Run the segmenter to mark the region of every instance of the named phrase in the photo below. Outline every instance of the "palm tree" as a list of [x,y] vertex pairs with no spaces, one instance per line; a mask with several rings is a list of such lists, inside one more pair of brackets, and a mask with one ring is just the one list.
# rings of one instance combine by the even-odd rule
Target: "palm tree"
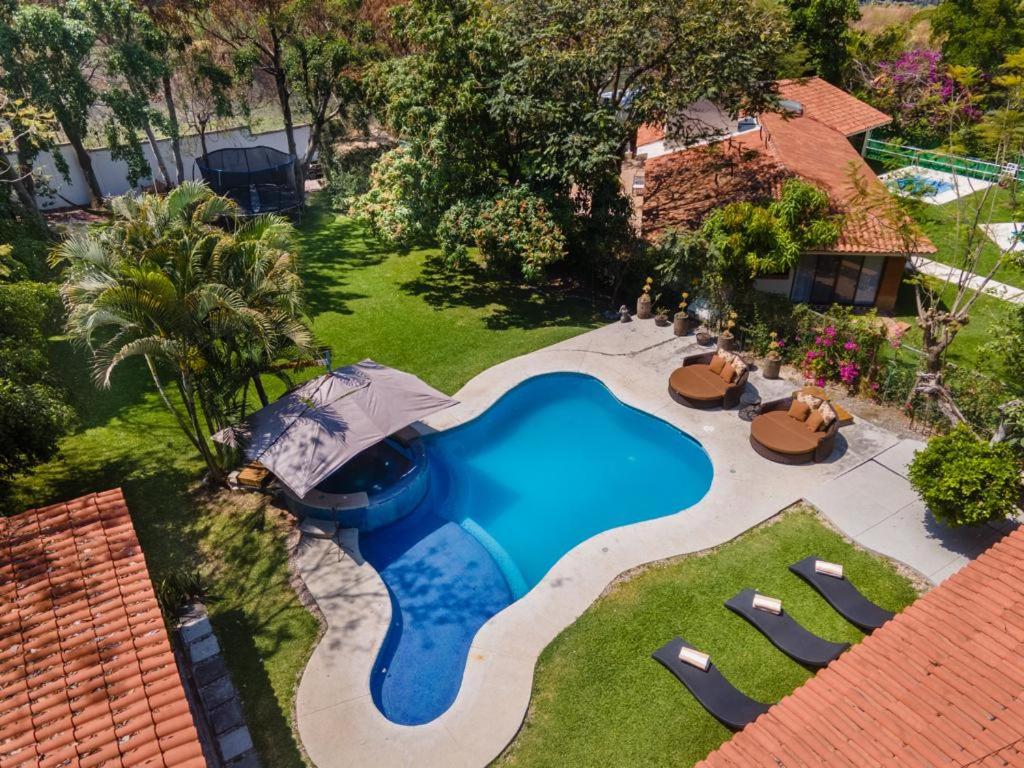
[[[243,222],[236,204],[199,183],[186,182],[166,195],[125,196],[111,201],[112,221],[101,229],[79,234],[65,241],[56,251],[55,262],[66,265],[61,293],[69,312],[68,333],[91,351],[94,378],[99,386],[110,387],[113,371],[127,358],[143,357],[161,399],[206,462],[212,480],[223,481],[228,456],[210,444],[209,436],[238,417],[238,397],[247,384],[282,360],[312,360],[314,341],[302,308],[301,284],[291,246],[292,227],[280,217],[264,216]],[[171,399],[164,378],[178,391],[180,406]],[[263,401],[267,400],[260,384],[256,385]]]

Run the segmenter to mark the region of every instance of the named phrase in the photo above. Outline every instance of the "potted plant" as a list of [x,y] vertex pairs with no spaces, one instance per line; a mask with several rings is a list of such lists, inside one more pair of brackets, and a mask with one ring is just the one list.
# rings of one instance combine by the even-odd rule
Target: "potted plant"
[[762,375],[767,379],[778,379],[780,375],[781,363],[781,350],[785,342],[778,340],[776,331],[771,331],[770,336],[769,349],[762,372]]
[[736,342],[733,330],[736,325],[737,312],[733,311],[729,311],[723,330],[719,337],[719,347],[725,351],[734,351]]
[[653,316],[652,309],[652,300],[651,293],[653,282],[652,277],[647,277],[640,296],[637,301],[637,311],[636,315],[637,319],[649,319]]
[[702,346],[707,346],[712,342],[713,338],[711,331],[707,326],[702,324],[695,331],[696,342]]
[[673,322],[673,331],[676,336],[684,336],[690,331],[690,316],[687,310],[689,292],[683,292],[681,301],[679,305],[679,311],[675,314]]
[[666,308],[658,307],[655,317],[656,325],[663,327],[670,325],[668,311]]

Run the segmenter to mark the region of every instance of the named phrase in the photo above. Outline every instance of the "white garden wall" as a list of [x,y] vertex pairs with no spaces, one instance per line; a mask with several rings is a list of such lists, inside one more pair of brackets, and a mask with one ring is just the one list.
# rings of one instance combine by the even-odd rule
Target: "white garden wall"
[[[85,205],[89,204],[89,193],[72,148],[65,144],[57,148],[65,157],[69,169],[70,183],[58,172],[49,152],[40,154],[35,165],[47,178],[51,187],[73,204]],[[221,148],[266,145],[287,152],[287,140],[283,130],[254,134],[243,128],[208,133],[207,146],[210,151]],[[90,150],[94,170],[104,195],[109,196],[123,194],[132,190],[128,183],[126,163],[112,159],[108,149]],[[201,178],[193,161],[202,154],[198,136],[185,136],[180,140],[186,179]],[[294,128],[296,145],[300,154],[305,151],[309,134],[309,125],[301,125]],[[160,149],[172,180],[175,174],[174,163],[169,140],[161,140]],[[45,209],[67,207],[68,203],[56,196],[48,197],[41,193],[38,199],[40,206]],[[155,177],[156,165],[148,143],[143,143],[142,148]],[[153,177],[140,180],[138,188],[150,185]]]

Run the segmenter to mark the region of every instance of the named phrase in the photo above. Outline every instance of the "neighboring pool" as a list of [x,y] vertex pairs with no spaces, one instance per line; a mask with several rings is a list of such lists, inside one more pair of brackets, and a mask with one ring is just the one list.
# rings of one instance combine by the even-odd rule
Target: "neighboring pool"
[[425,437],[431,485],[422,503],[410,516],[360,536],[360,550],[386,582],[392,599],[392,623],[377,660],[370,684],[375,704],[392,722],[409,725],[426,723],[443,713],[456,698],[472,638],[483,623],[534,587],[564,554],[581,542],[604,530],[678,512],[700,501],[710,486],[714,469],[698,441],[665,422],[619,402],[598,379],[580,374],[560,373],[534,377],[515,387],[478,418],[457,428]]
[[922,175],[902,175],[896,178],[896,183],[900,191],[916,197],[925,197],[934,196],[954,189],[954,184],[950,181]]

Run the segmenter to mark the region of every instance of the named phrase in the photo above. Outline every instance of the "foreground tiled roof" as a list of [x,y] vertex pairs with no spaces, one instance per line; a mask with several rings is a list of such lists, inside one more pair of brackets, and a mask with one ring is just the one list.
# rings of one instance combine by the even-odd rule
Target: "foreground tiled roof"
[[121,491],[114,490],[0,519],[0,768],[59,767],[127,768],[132,767],[200,768],[206,766],[190,710],[134,528]]
[[[643,204],[643,234],[652,238],[668,227],[695,227],[713,208],[739,200],[757,201],[777,194],[783,179],[796,176],[825,189],[837,210],[845,215],[840,239],[822,252],[835,253],[901,255],[905,249],[899,230],[877,206],[857,199],[855,178],[881,199],[885,199],[885,187],[843,134],[808,116],[787,118],[776,114],[765,114],[760,117],[761,129],[733,136],[725,141],[659,156],[648,161],[645,167],[645,194]],[[913,253],[935,253],[933,244],[922,235],[913,247]]]
[[1024,766],[1024,530],[1012,533],[846,653],[698,764],[698,768],[735,768],[817,766],[984,766],[989,767]]
[[782,99],[799,102],[803,109],[803,114],[819,121],[848,137],[890,123],[891,117],[860,100],[843,90],[817,77],[812,77],[801,80],[782,80],[778,82],[779,94]]

